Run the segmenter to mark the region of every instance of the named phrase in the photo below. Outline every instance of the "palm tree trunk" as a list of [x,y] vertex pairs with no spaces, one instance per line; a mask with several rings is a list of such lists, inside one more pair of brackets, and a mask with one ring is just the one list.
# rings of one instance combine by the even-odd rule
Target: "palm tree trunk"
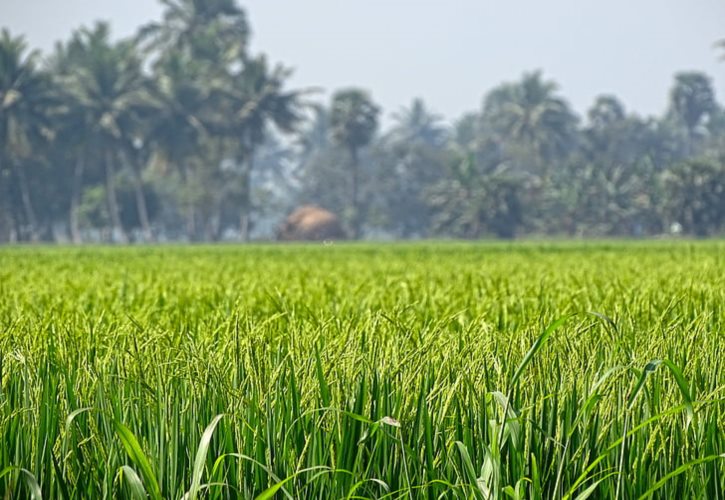
[[70,230],[72,242],[75,244],[82,244],[82,237],[80,232],[79,213],[79,208],[81,199],[82,181],[83,173],[85,166],[85,158],[82,153],[77,160],[74,168],[69,218]]
[[151,229],[148,213],[146,201],[143,188],[143,183],[139,169],[135,165],[131,165],[132,172],[134,183],[134,187],[136,206],[142,228],[142,230],[144,241],[149,242],[153,241],[153,235]]
[[217,202],[214,210],[215,214],[213,218],[213,222],[211,231],[211,237],[213,241],[220,241],[222,234],[222,227],[221,223],[222,219],[222,204],[219,202]]
[[361,237],[361,225],[359,195],[359,158],[357,148],[351,146],[350,150],[351,162],[351,189],[352,217],[351,223],[353,232],[353,238],[357,240]]
[[120,212],[116,196],[114,177],[114,168],[113,163],[112,154],[109,150],[105,155],[106,183],[106,191],[108,207],[112,225],[113,233],[118,232],[121,243],[125,244],[128,243],[128,237],[122,225],[120,217]]
[[8,182],[3,182],[3,171],[2,158],[0,155],[0,194],[2,194],[2,198],[0,198],[0,243],[8,242],[9,243],[14,243],[14,221],[12,215],[12,206],[10,203],[10,187]]
[[39,238],[38,233],[37,220],[33,207],[28,183],[24,168],[18,166],[17,164],[13,163],[18,180],[23,208],[25,215],[26,221],[29,227],[30,239],[33,242],[37,242]]
[[[223,201],[218,197],[216,197],[211,211],[206,223],[205,236],[206,240],[216,242],[221,239],[222,231],[222,209]],[[221,164],[224,160],[225,156],[224,139],[221,135],[216,142],[217,157],[216,160],[217,164]]]
[[196,241],[197,237],[196,222],[196,214],[195,207],[191,203],[186,210],[186,231],[189,242]]
[[251,175],[253,167],[253,149],[250,149],[248,153],[248,158],[246,167],[243,172],[242,177],[243,186],[242,199],[242,204],[240,216],[240,238],[242,242],[248,242],[250,238],[251,218]]
[[[183,207],[184,200],[182,198],[182,207],[184,212],[185,222],[185,229],[189,243],[196,240],[196,219],[195,208],[193,202],[187,198],[186,203],[188,203],[187,207]],[[183,160],[179,160],[176,164],[178,167],[181,178],[181,182],[187,197],[189,196],[191,183],[190,173],[186,164]]]

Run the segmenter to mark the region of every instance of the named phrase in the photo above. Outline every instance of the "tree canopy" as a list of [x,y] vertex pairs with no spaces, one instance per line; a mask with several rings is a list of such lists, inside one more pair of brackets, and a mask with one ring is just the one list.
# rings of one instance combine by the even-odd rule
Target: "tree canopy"
[[616,95],[601,94],[582,117],[573,110],[556,81],[538,69],[482,93],[482,103],[449,125],[420,98],[394,113],[388,127],[381,126],[386,116],[370,91],[357,87],[333,89],[328,102],[312,89],[289,88],[290,68],[250,49],[251,29],[246,11],[233,0],[163,0],[163,19],[142,26],[131,38],[116,40],[109,24],[100,22],[74,31],[48,55],[30,49],[23,36],[3,29],[0,35],[0,242],[41,241],[95,242],[241,240],[273,238],[287,215],[299,206],[319,206],[338,216],[347,235],[354,238],[508,238],[531,235],[574,236],[722,235],[725,230],[725,115],[708,74],[687,70],[674,75],[665,114],[645,117],[632,113]]

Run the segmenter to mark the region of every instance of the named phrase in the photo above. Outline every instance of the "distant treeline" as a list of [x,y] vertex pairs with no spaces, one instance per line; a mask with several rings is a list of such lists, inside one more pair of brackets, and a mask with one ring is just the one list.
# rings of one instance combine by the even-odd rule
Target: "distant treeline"
[[419,99],[395,114],[393,125],[383,133],[379,126],[381,110],[367,91],[355,88],[337,90],[329,103],[321,104],[313,89],[288,89],[290,70],[248,50],[249,26],[245,12],[232,0],[166,0],[162,22],[146,24],[131,39],[113,41],[107,23],[79,29],[46,56],[30,50],[22,37],[3,30],[0,39],[0,242],[35,241],[206,241],[274,238],[275,229],[296,206],[315,204],[337,214],[350,238],[515,237],[529,235],[578,236],[721,235],[725,229],[725,109],[716,101],[710,77],[698,72],[678,72],[673,82],[665,115],[645,118],[630,113],[614,95],[599,96],[584,117],[577,116],[552,82],[536,71],[486,93],[481,106],[448,126]]

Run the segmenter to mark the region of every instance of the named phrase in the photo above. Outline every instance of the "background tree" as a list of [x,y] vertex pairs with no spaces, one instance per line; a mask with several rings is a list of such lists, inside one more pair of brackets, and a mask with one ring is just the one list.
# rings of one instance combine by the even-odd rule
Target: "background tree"
[[224,110],[222,128],[234,146],[232,153],[239,172],[242,191],[240,222],[239,230],[242,241],[249,240],[252,187],[251,184],[256,150],[267,140],[270,125],[284,133],[292,133],[300,121],[301,91],[285,91],[283,87],[291,72],[280,65],[270,70],[265,56],[243,60],[241,71],[232,73],[216,91],[219,101],[219,109]]
[[560,230],[570,235],[590,236],[595,235],[615,235],[638,236],[649,230],[661,227],[655,215],[656,182],[656,167],[647,149],[649,129],[636,117],[627,115],[624,105],[614,96],[606,95],[597,98],[587,114],[588,122],[582,131],[579,148],[555,175],[554,188],[560,213],[569,215],[562,217]]
[[332,99],[330,119],[332,136],[335,142],[349,153],[350,179],[349,177],[351,211],[350,220],[354,238],[360,238],[361,234],[362,215],[359,195],[360,173],[360,150],[369,144],[377,131],[380,109],[371,99],[365,91],[358,89],[347,89],[336,92]]
[[[127,232],[123,225],[115,186],[117,171],[122,161],[121,152],[127,144],[136,138],[139,115],[148,106],[147,81],[142,71],[142,62],[134,44],[129,41],[111,42],[109,25],[98,22],[92,29],[81,29],[75,33],[70,43],[69,51],[75,54],[76,67],[63,79],[63,83],[74,98],[74,104],[82,110],[85,122],[85,135],[87,143],[91,145],[91,160],[103,166],[109,217],[114,234],[122,243],[128,241]],[[150,232],[147,213],[142,213],[143,232],[148,236]],[[135,183],[136,190],[142,190],[141,183]],[[145,210],[141,203],[138,209]],[[143,191],[137,195],[143,197]]]
[[210,112],[210,88],[202,83],[202,67],[196,61],[180,53],[174,53],[165,57],[155,66],[152,78],[153,83],[150,90],[155,109],[154,115],[149,118],[147,139],[153,150],[151,161],[152,168],[164,179],[165,186],[172,188],[166,197],[175,207],[171,210],[182,214],[184,232],[190,241],[198,239],[198,208],[202,187],[197,181],[197,173],[195,167],[201,164],[199,156],[208,137],[207,123]]
[[430,230],[430,212],[427,197],[430,187],[440,180],[444,174],[450,157],[447,145],[448,130],[442,123],[442,118],[428,110],[422,99],[414,99],[409,107],[403,108],[393,115],[394,122],[391,128],[374,149],[373,162],[374,191],[378,200],[377,207],[380,212],[381,225],[392,232],[394,236],[399,238],[426,237]]
[[347,187],[349,180],[348,171],[339,167],[349,161],[346,152],[337,147],[332,137],[330,121],[330,111],[326,106],[318,105],[310,109],[311,115],[300,131],[296,147],[297,151],[295,165],[292,175],[292,181],[294,188],[293,205],[318,205],[337,214],[342,214],[349,209],[350,200]]
[[[53,132],[49,129],[50,111],[54,105],[51,81],[48,75],[37,68],[38,52],[29,52],[23,37],[14,37],[4,28],[0,36],[0,192],[4,192],[4,209],[10,214],[5,223],[14,227],[14,231],[20,239],[26,236],[33,241],[39,240],[39,227],[27,170],[38,162],[33,160],[33,151],[39,142],[47,141]],[[22,207],[24,224],[19,224],[19,214],[12,209],[19,203]]]
[[614,95],[598,96],[581,123],[554,82],[537,70],[495,87],[484,96],[482,107],[447,124],[418,99],[392,116],[379,133],[381,111],[364,89],[352,88],[337,90],[328,104],[308,102],[308,91],[288,88],[291,73],[282,65],[270,65],[266,54],[249,54],[250,29],[245,11],[233,0],[163,0],[162,20],[142,27],[131,40],[113,40],[107,23],[76,30],[45,59],[4,30],[0,39],[0,241],[118,241],[251,239],[273,237],[276,225],[301,204],[318,205],[342,217],[354,237],[384,238],[459,237],[511,237],[515,235],[636,236],[660,235],[676,222],[690,235],[722,235],[719,174],[725,162],[725,115],[707,75],[691,71],[676,74],[666,114],[638,117]]
[[684,233],[703,237],[714,234],[723,229],[725,221],[725,169],[721,163],[705,160],[688,160],[677,165],[663,174],[666,193],[666,209],[671,221],[681,225]]
[[430,189],[429,203],[434,211],[432,226],[435,234],[470,239],[487,235],[503,238],[514,238],[523,218],[521,198],[523,180],[509,170],[506,164],[495,158],[490,158],[487,164],[481,163],[475,154],[467,154],[451,165],[447,176]]
[[693,153],[698,135],[698,128],[702,126],[707,119],[712,117],[716,109],[716,103],[711,82],[707,76],[698,72],[683,72],[675,75],[675,82],[670,94],[670,106],[669,113],[676,123],[684,127],[687,138],[687,147],[686,154]]
[[544,177],[549,174],[550,168],[554,162],[563,158],[574,149],[576,142],[576,129],[577,119],[564,99],[557,95],[558,84],[543,79],[540,71],[524,74],[520,82],[503,84],[490,92],[484,100],[482,115],[484,130],[488,129],[501,137],[510,153],[523,148],[533,161],[532,167],[539,169]]
[[160,59],[173,54],[179,54],[183,57],[208,63],[208,69],[217,70],[224,67],[232,61],[237,61],[246,54],[249,35],[249,28],[245,11],[233,0],[160,0],[165,7],[161,22],[152,22],[142,27],[137,34],[137,39],[147,52]]
[[59,103],[59,111],[55,116],[53,127],[55,134],[52,150],[47,152],[57,169],[63,172],[70,183],[65,194],[68,198],[67,215],[69,236],[71,241],[76,244],[83,243],[83,234],[81,229],[80,210],[85,183],[88,174],[90,158],[89,154],[90,148],[86,138],[87,122],[85,111],[76,97],[64,84],[72,79],[75,69],[82,64],[84,55],[80,44],[63,43],[58,42],[47,62],[48,68],[54,79],[54,91]]

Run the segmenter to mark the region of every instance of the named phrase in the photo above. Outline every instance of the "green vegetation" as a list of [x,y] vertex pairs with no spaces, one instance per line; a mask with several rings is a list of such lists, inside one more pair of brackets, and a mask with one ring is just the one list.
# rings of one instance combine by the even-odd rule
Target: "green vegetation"
[[[326,103],[316,89],[289,89],[291,70],[249,47],[252,30],[245,10],[234,0],[163,0],[163,19],[140,27],[131,38],[116,40],[109,24],[101,22],[75,30],[46,56],[30,49],[21,34],[0,30],[0,243],[30,241],[109,242],[270,240],[285,217],[302,205],[317,205],[339,216],[349,238],[512,238],[522,235],[629,237],[675,233],[701,237],[725,235],[725,110],[708,75],[692,70],[674,74],[665,109],[659,116],[640,116],[615,95],[599,95],[582,117],[577,114],[550,75],[534,70],[480,93],[482,99],[449,125],[420,98],[391,116],[375,102],[375,89],[333,88]],[[464,71],[446,76],[455,80],[470,78]],[[419,92],[411,74],[411,98]],[[407,22],[400,29],[417,29]],[[481,47],[482,54],[496,49]]]
[[725,343],[725,247],[722,242],[462,244],[120,248],[7,248],[0,250],[0,489],[4,498],[146,498],[572,498],[723,498],[725,494]]

